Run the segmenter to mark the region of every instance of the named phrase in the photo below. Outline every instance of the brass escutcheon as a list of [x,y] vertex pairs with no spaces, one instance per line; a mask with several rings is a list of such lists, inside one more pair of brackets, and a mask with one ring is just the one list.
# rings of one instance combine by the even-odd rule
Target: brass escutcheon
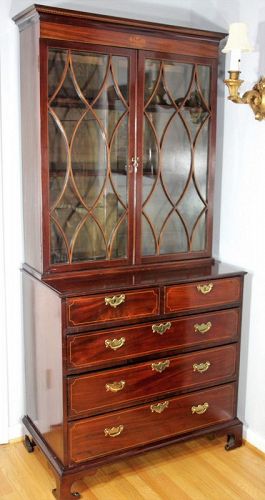
[[167,368],[170,366],[170,361],[168,360],[163,361],[154,363],[151,364],[151,366],[152,370],[157,372],[161,373]]
[[121,294],[120,296],[106,297],[105,298],[105,304],[108,305],[109,305],[114,308],[118,307],[121,304],[125,302],[125,294]]
[[105,346],[106,348],[110,348],[115,351],[116,350],[122,347],[125,343],[125,339],[126,338],[122,337],[119,339],[106,339],[105,342]]
[[165,322],[167,323],[156,324],[152,325],[152,331],[160,334],[160,335],[164,334],[166,330],[170,329],[171,325],[171,322]]
[[202,373],[206,372],[209,368],[211,364],[209,361],[204,362],[206,363],[194,364],[193,365],[193,371],[196,372],[196,371],[200,373]]
[[213,283],[208,283],[210,284],[198,285],[197,286],[197,290],[203,294],[205,295],[206,294],[210,293],[213,288]]
[[194,326],[195,332],[199,332],[199,333],[203,334],[207,332],[211,329],[212,325],[212,324],[210,321],[206,323],[202,323],[200,324],[196,323]]
[[161,413],[169,406],[169,402],[167,401],[165,401],[160,403],[154,404],[150,406],[151,412],[155,412],[160,414]]
[[192,406],[191,410],[192,414],[196,414],[195,413],[200,415],[206,412],[209,407],[209,405],[206,401],[204,404],[196,406]]
[[121,390],[125,387],[126,382],[122,380],[118,382],[109,383],[105,384],[106,391],[117,392]]
[[119,436],[124,429],[124,426],[122,425],[117,426],[119,427],[105,428],[104,431],[105,437],[115,437]]

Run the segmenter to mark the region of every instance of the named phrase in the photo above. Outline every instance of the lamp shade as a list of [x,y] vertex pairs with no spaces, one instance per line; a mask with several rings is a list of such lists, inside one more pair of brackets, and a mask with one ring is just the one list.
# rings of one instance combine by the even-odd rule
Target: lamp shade
[[253,50],[251,45],[248,39],[247,30],[247,25],[244,23],[231,23],[229,30],[229,34],[227,42],[225,46],[222,50],[223,53],[229,53],[227,52],[238,50],[242,52],[250,52]]

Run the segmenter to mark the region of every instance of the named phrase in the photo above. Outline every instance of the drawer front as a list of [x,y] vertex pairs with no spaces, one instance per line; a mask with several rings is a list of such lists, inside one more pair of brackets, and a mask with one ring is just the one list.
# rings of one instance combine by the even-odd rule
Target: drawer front
[[233,383],[218,387],[192,393],[188,395],[171,398],[135,408],[112,413],[103,416],[86,419],[69,424],[69,446],[71,462],[77,463],[90,460],[94,458],[112,454],[117,452],[168,438],[177,435],[227,421],[234,418],[235,404],[235,387]]
[[111,321],[128,320],[136,318],[152,317],[159,314],[159,289],[144,290],[129,292],[118,292],[110,294],[103,294],[95,296],[74,298],[67,301],[67,320],[68,326],[72,327]]
[[114,409],[132,402],[141,401],[158,396],[162,394],[207,386],[207,384],[223,383],[233,380],[236,375],[237,345],[233,344],[228,346],[199,351],[195,353],[161,359],[139,364],[128,368],[104,371],[99,373],[68,379],[69,417],[92,414],[96,412]]
[[229,310],[191,316],[170,321],[164,320],[133,327],[129,327],[82,335],[67,336],[67,366],[70,371],[111,365],[124,362],[128,359],[144,355],[150,355],[173,349],[192,346],[207,346],[207,344],[230,341],[238,339],[239,323],[239,309],[230,309]]
[[170,313],[175,312],[186,311],[199,308],[213,307],[241,301],[241,279],[236,277],[234,278],[227,278],[216,280],[206,281],[166,287],[165,294],[165,313]]

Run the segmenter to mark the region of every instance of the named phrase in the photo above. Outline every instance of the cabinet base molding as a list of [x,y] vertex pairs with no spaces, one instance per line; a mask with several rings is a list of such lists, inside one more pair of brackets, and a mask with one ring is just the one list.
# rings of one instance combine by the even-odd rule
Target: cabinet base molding
[[[25,415],[23,422],[33,441],[45,456],[55,477],[56,487],[52,492],[57,500],[71,500],[82,497],[77,491],[71,491],[73,485],[76,481],[80,480],[86,476],[93,474],[99,467],[118,460],[128,458],[140,454],[143,450],[143,446],[110,456],[96,459],[92,462],[73,467],[66,467],[58,460],[45,440],[41,435],[30,418]],[[144,446],[144,451],[152,451],[161,447],[205,436],[212,438],[224,435],[228,437],[224,448],[228,451],[241,446],[243,442],[242,438],[243,428],[242,422],[237,418],[227,422],[217,425],[213,425],[206,428],[162,440],[158,442],[154,442]]]

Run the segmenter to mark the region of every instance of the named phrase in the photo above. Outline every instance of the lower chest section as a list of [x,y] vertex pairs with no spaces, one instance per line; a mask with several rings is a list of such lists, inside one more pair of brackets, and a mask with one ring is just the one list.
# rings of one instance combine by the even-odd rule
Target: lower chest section
[[202,429],[210,428],[233,420],[236,415],[242,287],[241,277],[229,277],[223,279],[185,283],[132,291],[118,290],[111,294],[72,298],[67,300],[64,339],[65,424],[69,465],[122,453],[127,450],[144,448],[153,443],[165,442],[177,436],[187,436]]

